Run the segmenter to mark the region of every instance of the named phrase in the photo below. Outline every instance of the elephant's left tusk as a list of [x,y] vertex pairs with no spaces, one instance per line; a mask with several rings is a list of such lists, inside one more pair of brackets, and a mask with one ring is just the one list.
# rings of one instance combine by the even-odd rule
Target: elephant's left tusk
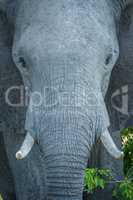
[[110,135],[109,131],[107,129],[105,132],[101,134],[101,140],[104,146],[110,155],[116,159],[122,159],[124,157],[124,153],[118,149],[113,140],[111,136]]
[[20,149],[16,154],[16,159],[19,160],[23,159],[28,155],[32,148],[35,142],[34,139],[30,134],[31,133],[27,133],[27,134],[23,143]]

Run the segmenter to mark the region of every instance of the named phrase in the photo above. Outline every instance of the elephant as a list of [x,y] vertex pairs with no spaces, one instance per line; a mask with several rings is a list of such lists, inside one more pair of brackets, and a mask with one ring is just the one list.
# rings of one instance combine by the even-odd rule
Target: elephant
[[[5,42],[1,47],[1,52],[5,52],[5,44],[9,59],[4,59],[4,66],[8,61],[9,77],[15,74],[23,79],[18,81],[15,78],[16,83],[23,84],[28,90],[29,101],[26,105],[15,107],[5,98],[4,99],[8,105],[8,111],[3,111],[4,119],[8,125],[2,132],[7,158],[10,168],[9,176],[12,176],[17,200],[42,200],[46,199],[50,200],[54,199],[61,200],[81,200],[83,195],[83,190],[84,170],[86,167],[93,147],[96,142],[100,140],[107,151],[114,158],[119,159],[123,157],[123,152],[118,149],[109,133],[110,121],[104,99],[108,89],[108,85],[112,70],[118,59],[119,55],[119,34],[118,34],[121,16],[125,11],[126,8],[132,5],[132,0],[84,0],[58,1],[48,0],[27,0],[1,0],[0,7],[2,17],[1,21],[6,20],[1,26],[2,31],[5,30],[1,35],[1,40]],[[4,93],[4,97],[8,95],[12,84],[6,80],[7,89]],[[13,117],[17,113],[23,118]],[[5,101],[1,109],[5,109]],[[3,71],[6,68],[1,67]],[[15,84],[15,89],[18,89]]]

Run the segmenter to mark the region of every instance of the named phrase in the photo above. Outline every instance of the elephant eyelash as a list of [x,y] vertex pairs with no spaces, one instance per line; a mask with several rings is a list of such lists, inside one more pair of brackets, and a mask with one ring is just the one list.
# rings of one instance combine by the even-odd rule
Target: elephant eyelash
[[105,65],[107,65],[111,62],[112,58],[112,54],[109,54],[106,59],[105,61]]
[[24,69],[28,68],[27,67],[26,63],[23,57],[20,57],[19,60],[19,62]]

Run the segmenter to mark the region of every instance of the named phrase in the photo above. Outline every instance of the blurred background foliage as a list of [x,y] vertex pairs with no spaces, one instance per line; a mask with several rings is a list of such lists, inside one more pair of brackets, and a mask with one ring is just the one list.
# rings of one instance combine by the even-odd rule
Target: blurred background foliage
[[124,169],[125,179],[119,183],[117,183],[114,191],[113,192],[113,196],[118,200],[133,200],[133,127],[128,127],[130,128],[123,129],[121,132],[122,143],[123,147],[124,155]]
[[133,127],[128,128],[124,129],[123,129],[121,133],[122,139],[123,148],[124,154],[124,171],[125,175],[127,174],[131,167],[133,167]]

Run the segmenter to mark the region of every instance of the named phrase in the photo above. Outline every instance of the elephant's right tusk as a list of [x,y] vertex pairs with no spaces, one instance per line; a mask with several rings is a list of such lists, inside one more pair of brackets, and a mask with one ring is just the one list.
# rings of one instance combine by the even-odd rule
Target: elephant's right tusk
[[122,159],[124,157],[124,153],[118,149],[113,140],[111,136],[110,135],[109,131],[107,129],[105,132],[101,134],[101,140],[104,146],[108,152],[111,156],[117,159]]
[[19,160],[23,159],[28,155],[32,148],[35,142],[33,137],[32,137],[30,133],[27,133],[27,134],[23,143],[20,149],[16,154],[16,159]]

